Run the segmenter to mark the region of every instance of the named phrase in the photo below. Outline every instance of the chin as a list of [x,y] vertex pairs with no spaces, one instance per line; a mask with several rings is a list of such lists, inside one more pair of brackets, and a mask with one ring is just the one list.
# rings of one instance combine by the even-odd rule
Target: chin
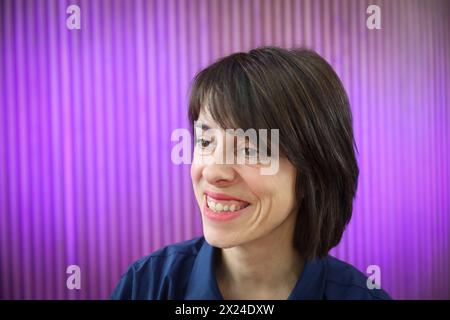
[[223,249],[225,249],[237,246],[241,244],[243,242],[238,239],[231,237],[228,235],[224,233],[213,231],[208,228],[203,228],[203,231],[205,239],[211,246]]

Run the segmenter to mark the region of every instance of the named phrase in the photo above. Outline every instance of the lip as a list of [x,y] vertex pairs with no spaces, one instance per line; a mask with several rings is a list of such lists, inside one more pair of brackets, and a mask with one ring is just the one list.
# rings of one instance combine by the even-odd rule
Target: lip
[[[230,212],[232,211],[226,212],[216,213],[210,209],[207,205],[206,200],[206,196],[214,197],[208,193],[205,192],[205,196],[202,198],[204,199],[203,208],[204,215],[211,220],[220,222],[227,221],[234,219],[238,217],[244,213],[250,207],[250,203],[247,207],[240,209],[241,210]],[[232,200],[243,201],[236,198],[231,198],[233,197],[226,196],[228,198],[216,198],[214,199],[221,200]]]
[[220,193],[218,193],[210,191],[205,191],[204,193],[208,196],[217,200],[233,200],[243,202],[249,203],[248,202],[241,199],[224,194]]
[[206,202],[205,202],[203,207],[206,218],[207,217],[212,220],[217,221],[228,221],[236,218],[243,214],[245,210],[246,210],[250,207],[248,206],[246,207],[237,211],[223,213],[225,212],[219,213],[220,214],[214,212],[207,206]]

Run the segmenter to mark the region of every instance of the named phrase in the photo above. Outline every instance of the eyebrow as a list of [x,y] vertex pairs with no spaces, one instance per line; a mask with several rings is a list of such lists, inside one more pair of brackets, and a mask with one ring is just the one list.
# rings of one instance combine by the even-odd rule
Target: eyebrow
[[195,127],[199,128],[206,131],[207,130],[212,128],[210,127],[206,124],[202,122],[197,121],[195,124]]

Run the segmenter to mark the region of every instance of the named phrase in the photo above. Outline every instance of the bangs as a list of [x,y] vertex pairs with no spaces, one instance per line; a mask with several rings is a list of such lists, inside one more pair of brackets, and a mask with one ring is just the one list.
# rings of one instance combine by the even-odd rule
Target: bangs
[[220,60],[202,71],[195,78],[191,90],[188,115],[191,125],[197,120],[201,111],[208,113],[215,122],[223,129],[241,129],[246,130],[250,128],[259,129],[264,128],[268,128],[267,124],[258,116],[256,111],[261,103],[258,98],[254,88],[244,68],[246,57],[244,53],[237,53]]

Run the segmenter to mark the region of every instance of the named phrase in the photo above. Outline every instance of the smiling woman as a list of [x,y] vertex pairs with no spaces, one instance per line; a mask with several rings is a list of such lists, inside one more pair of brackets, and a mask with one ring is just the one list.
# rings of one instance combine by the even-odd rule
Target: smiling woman
[[[191,169],[193,188],[202,216],[204,236],[165,247],[133,264],[123,276],[111,297],[115,299],[385,299],[390,297],[381,289],[368,289],[366,277],[350,265],[328,255],[329,250],[338,244],[351,217],[359,172],[355,156],[351,113],[346,93],[337,75],[328,63],[314,52],[302,49],[287,50],[273,47],[263,47],[223,58],[200,72],[196,77],[192,87],[189,108],[189,117],[192,124],[199,123],[213,130],[206,133],[195,129],[194,159]],[[279,130],[279,145],[275,147],[259,137],[255,141],[229,134],[229,129],[256,130]],[[269,152],[272,161],[277,162],[277,170],[269,175],[262,175],[260,169],[266,165],[261,159],[261,148],[266,146],[271,150],[278,150],[276,158]],[[233,161],[222,162],[223,154],[230,154],[230,147]],[[244,162],[236,161],[243,156]]]

